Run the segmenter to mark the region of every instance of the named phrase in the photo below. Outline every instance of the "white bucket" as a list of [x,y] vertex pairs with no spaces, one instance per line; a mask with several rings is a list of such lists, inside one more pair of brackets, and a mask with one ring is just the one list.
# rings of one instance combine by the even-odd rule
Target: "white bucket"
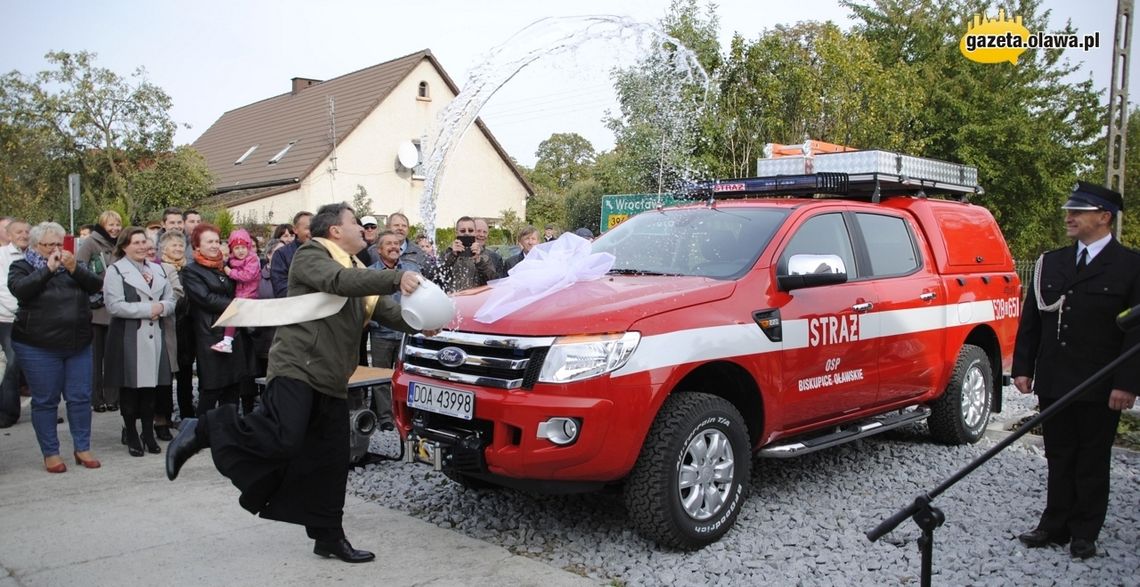
[[418,288],[410,295],[402,295],[401,300],[401,313],[404,320],[409,326],[418,330],[435,330],[443,328],[454,319],[456,312],[454,301],[436,284],[426,279],[422,279]]

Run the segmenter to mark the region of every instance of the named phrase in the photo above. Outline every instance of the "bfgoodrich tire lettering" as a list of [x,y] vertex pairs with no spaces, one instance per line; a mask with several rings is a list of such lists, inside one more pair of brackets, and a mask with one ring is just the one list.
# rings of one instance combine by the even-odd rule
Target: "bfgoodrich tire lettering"
[[689,550],[697,549],[716,541],[732,527],[747,496],[751,470],[751,448],[742,416],[732,404],[720,397],[703,393],[674,393],[666,401],[651,428],[625,488],[625,502],[632,521],[639,532],[648,539],[663,545]]
[[965,444],[977,442],[983,435],[989,421],[990,411],[994,395],[994,387],[991,366],[987,355],[980,347],[966,344],[960,351],[947,387],[942,396],[931,405],[932,412],[928,422],[932,436],[938,441],[948,444]]

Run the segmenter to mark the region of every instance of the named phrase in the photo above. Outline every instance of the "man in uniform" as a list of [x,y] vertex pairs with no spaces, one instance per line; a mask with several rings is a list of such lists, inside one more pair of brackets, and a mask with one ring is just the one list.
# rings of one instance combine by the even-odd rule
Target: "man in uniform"
[[214,464],[241,492],[239,503],[247,510],[269,519],[304,525],[309,537],[315,540],[314,554],[354,563],[374,560],[373,553],[353,548],[345,537],[342,522],[350,455],[347,397],[347,383],[356,366],[358,334],[370,319],[403,332],[415,332],[400,317],[400,307],[388,295],[398,291],[409,294],[417,288],[421,277],[412,271],[371,271],[360,266],[354,255],[364,248],[363,230],[350,207],[342,203],[323,206],[312,219],[312,239],[297,250],[288,279],[288,297],[323,292],[348,298],[336,313],[278,327],[269,355],[268,382],[262,403],[252,413],[240,418],[233,405],[224,405],[196,419],[186,419],[167,451],[166,474],[173,481],[188,458],[205,447],[211,448]]
[[[1026,297],[1017,336],[1012,372],[1015,386],[1022,394],[1037,393],[1042,411],[1139,341],[1140,331],[1122,332],[1114,322],[1119,313],[1140,303],[1140,254],[1116,242],[1112,235],[1116,215],[1124,210],[1121,194],[1094,184],[1079,182],[1064,206],[1066,233],[1076,244],[1047,252],[1039,259],[1032,286]],[[1045,450],[1048,463],[1047,502],[1036,529],[1019,535],[1020,541],[1033,548],[1070,542],[1072,556],[1083,559],[1096,555],[1095,543],[1107,513],[1111,449],[1122,409],[1131,408],[1140,389],[1140,359],[1134,359],[1087,390],[1076,400],[1043,424]]]

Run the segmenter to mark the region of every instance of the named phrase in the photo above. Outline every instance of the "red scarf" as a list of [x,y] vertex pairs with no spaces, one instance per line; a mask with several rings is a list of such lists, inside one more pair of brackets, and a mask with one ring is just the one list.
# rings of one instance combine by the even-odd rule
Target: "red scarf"
[[217,257],[213,259],[203,256],[199,250],[194,250],[194,261],[199,265],[216,270],[221,270],[224,264],[224,258],[220,253]]

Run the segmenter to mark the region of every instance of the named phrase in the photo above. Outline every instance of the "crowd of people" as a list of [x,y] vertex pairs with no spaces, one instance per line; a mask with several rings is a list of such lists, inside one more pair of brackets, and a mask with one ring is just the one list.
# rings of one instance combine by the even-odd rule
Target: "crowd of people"
[[[159,441],[169,441],[181,421],[229,403],[250,414],[259,399],[256,378],[265,376],[275,328],[214,328],[214,323],[234,299],[283,298],[289,294],[289,270],[298,249],[310,240],[312,212],[298,212],[290,223],[277,225],[262,239],[242,228],[225,234],[196,211],[167,208],[160,221],[129,227],[115,210],[102,212],[95,223],[82,226],[73,240],[58,223],[0,217],[0,369],[0,428],[10,427],[20,419],[20,394],[31,396],[31,417],[47,471],[65,472],[56,431],[61,420],[71,429],[75,462],[88,468],[101,466],[90,450],[91,413],[117,413],[122,420],[121,441],[131,456],[162,453]],[[396,211],[382,224],[371,214],[356,218],[366,246],[354,255],[359,266],[379,271],[411,271],[436,281],[449,292],[480,286],[505,275],[541,240],[552,240],[557,234],[550,225],[544,234],[529,225],[518,233],[519,253],[505,258],[487,245],[489,227],[485,220],[465,216],[456,221],[456,239],[437,257],[433,242],[425,233],[409,239],[409,219]],[[393,368],[403,331],[372,321],[362,331],[357,356],[361,365]],[[381,428],[392,427],[390,391],[385,388],[372,395]],[[65,419],[58,415],[61,399],[66,403]],[[397,303],[401,293],[390,294]]]
[[[427,234],[409,240],[409,219],[400,212],[389,214],[383,226],[371,214],[360,217],[344,203],[294,215],[292,223],[276,226],[264,242],[245,228],[225,233],[194,210],[165,209],[161,220],[131,227],[116,211],[105,211],[73,237],[59,224],[0,217],[0,429],[15,425],[21,417],[21,394],[30,396],[32,424],[47,473],[64,473],[69,465],[61,455],[58,425],[67,422],[76,466],[101,468],[91,446],[92,417],[121,417],[121,443],[131,457],[161,454],[166,440],[166,471],[172,481],[185,461],[204,447],[211,447],[216,468],[242,490],[241,506],[264,517],[305,525],[317,554],[356,563],[373,559],[373,554],[353,548],[344,535],[341,521],[348,460],[347,379],[357,365],[393,368],[402,335],[414,331],[400,317],[399,298],[415,291],[422,276],[437,281],[447,292],[476,287],[503,276],[539,243],[539,231],[527,226],[518,235],[519,253],[506,259],[487,245],[489,226],[484,220],[464,216],[456,224],[456,239],[438,256]],[[331,293],[351,299],[336,315],[280,326],[214,326],[234,300],[282,298],[313,292]],[[393,427],[389,387],[373,388],[373,406],[381,429]],[[314,341],[322,329],[336,335],[316,349]],[[262,397],[259,376],[268,382]],[[543,240],[554,238],[549,226]]]

